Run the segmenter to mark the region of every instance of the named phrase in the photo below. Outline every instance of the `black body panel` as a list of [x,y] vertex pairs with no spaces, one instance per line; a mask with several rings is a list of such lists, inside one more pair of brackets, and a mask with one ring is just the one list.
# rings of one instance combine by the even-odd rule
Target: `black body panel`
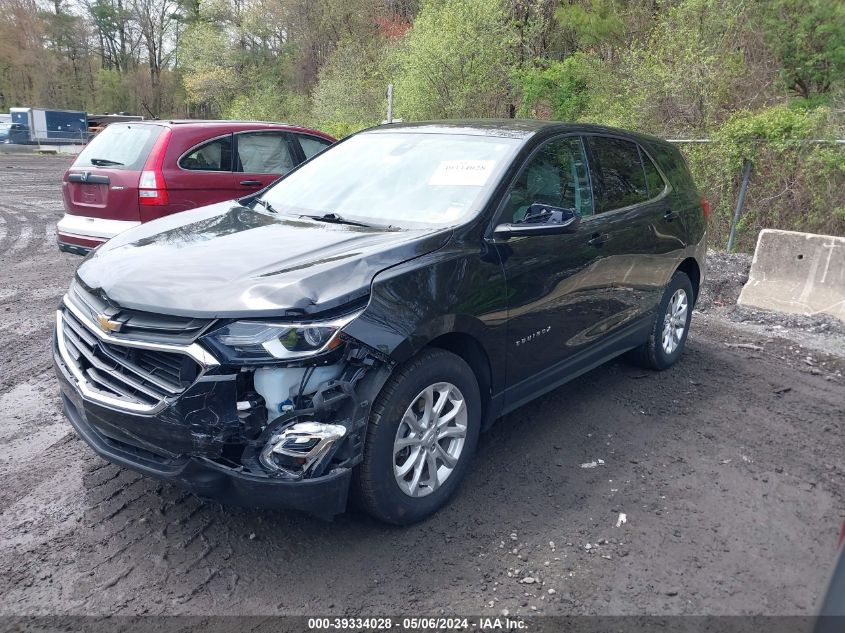
[[88,291],[104,295],[121,307],[139,311],[196,318],[318,316],[366,297],[372,277],[380,270],[439,248],[449,239],[449,229],[398,231],[328,223],[274,214],[228,202],[160,218],[116,236],[87,257],[77,270],[77,277]]
[[[483,398],[484,424],[647,340],[663,290],[679,266],[690,271],[695,290],[703,278],[707,229],[698,194],[676,149],[658,139],[599,127],[524,121],[465,121],[384,126],[365,133],[380,134],[398,129],[428,134],[471,134],[520,138],[520,148],[500,179],[491,184],[476,214],[455,226],[399,230],[328,223],[272,213],[230,201],[146,223],[111,240],[83,261],[76,274],[79,285],[96,300],[95,313],[104,309],[138,331],[158,330],[153,339],[169,329],[196,328],[187,341],[215,328],[215,319],[317,320],[361,309],[362,313],[343,328],[344,340],[379,358],[379,379],[356,405],[360,419],[345,464],[359,463],[369,405],[392,369],[428,346],[444,347],[462,356],[476,373]],[[107,459],[227,502],[243,497],[249,505],[307,508],[316,504],[324,514],[340,512],[345,507],[350,468],[311,480],[294,482],[257,476],[227,467],[220,461],[229,442],[238,441],[243,426],[237,410],[239,368],[223,364],[201,376],[155,415],[130,414],[81,398],[57,354],[56,364],[67,415],[81,436]],[[667,187],[637,204],[583,217],[573,232],[506,238],[494,233],[507,192],[529,159],[547,141],[565,136],[580,138],[588,149],[590,134],[632,141],[656,163]],[[596,170],[596,159],[585,149],[584,158]]]

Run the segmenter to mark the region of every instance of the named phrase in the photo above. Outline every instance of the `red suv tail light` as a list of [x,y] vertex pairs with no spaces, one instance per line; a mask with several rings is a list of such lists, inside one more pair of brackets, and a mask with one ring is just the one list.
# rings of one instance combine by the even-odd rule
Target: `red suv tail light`
[[709,202],[706,198],[702,197],[701,200],[701,206],[703,215],[706,221],[709,217],[710,213],[710,207]]
[[172,133],[169,128],[164,130],[156,141],[148,157],[138,184],[138,198],[139,204],[156,206],[168,204],[169,200],[166,184],[164,180],[162,168],[166,149]]

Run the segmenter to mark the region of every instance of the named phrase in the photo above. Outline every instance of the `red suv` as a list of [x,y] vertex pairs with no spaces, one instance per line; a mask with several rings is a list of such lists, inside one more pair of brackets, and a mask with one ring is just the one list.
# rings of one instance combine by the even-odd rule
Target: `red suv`
[[84,254],[124,230],[160,217],[214,203],[245,196],[267,186],[299,164],[331,145],[336,139],[317,131],[288,125],[254,122],[212,121],[143,121],[111,124],[88,144],[65,174],[63,181],[64,216],[57,225],[57,241],[61,251]]

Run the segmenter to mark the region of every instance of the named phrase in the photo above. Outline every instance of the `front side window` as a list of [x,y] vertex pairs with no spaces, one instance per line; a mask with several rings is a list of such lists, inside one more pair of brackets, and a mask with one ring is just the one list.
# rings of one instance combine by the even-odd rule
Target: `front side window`
[[590,137],[589,142],[592,154],[596,164],[594,178],[600,193],[597,202],[597,212],[610,211],[647,201],[650,197],[638,146],[634,143],[626,140],[604,137]]
[[285,174],[291,170],[295,164],[286,135],[281,133],[258,132],[260,133],[242,133],[237,136],[237,158],[235,171],[247,173],[264,174]]
[[200,171],[231,171],[232,153],[231,147],[232,143],[231,136],[215,139],[199,146],[190,151],[180,159],[179,165],[182,169]]
[[361,133],[330,147],[274,185],[263,197],[280,213],[292,215],[321,215],[332,213],[364,223],[409,228],[421,226],[451,226],[480,211],[484,201],[517,151],[522,140],[507,137],[458,134],[390,131]]
[[567,137],[548,142],[533,156],[517,177],[506,197],[501,221],[518,223],[522,221],[531,204],[538,203],[560,208],[573,209],[582,216],[593,215],[593,199],[589,173],[584,148],[580,137]]

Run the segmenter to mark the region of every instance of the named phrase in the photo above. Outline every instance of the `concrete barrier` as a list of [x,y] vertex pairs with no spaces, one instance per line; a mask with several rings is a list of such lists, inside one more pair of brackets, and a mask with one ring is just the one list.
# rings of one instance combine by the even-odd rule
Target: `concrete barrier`
[[839,237],[769,229],[764,229],[759,234],[749,278],[738,299],[738,304],[776,311],[809,315],[827,313],[845,321],[845,237]]

